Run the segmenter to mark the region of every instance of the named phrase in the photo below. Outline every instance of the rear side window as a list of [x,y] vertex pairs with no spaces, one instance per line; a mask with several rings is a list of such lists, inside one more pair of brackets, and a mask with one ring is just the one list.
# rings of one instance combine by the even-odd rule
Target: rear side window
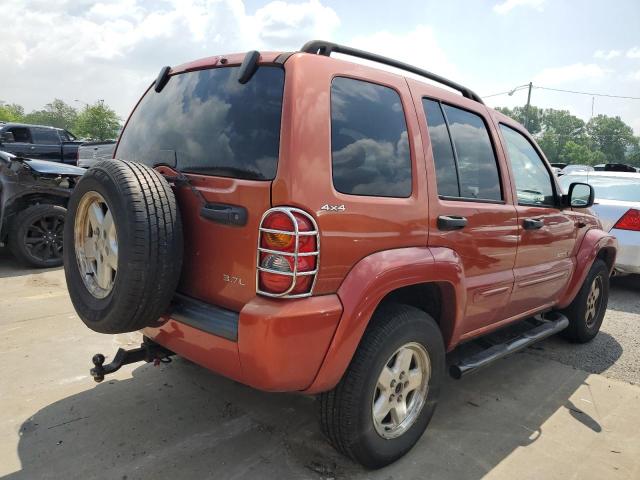
[[363,81],[340,77],[335,77],[332,83],[331,94],[331,138],[333,183],[337,191],[348,194],[389,197],[410,197],[412,188],[411,162],[406,122],[399,93],[390,88]]
[[132,115],[121,137],[115,158],[141,162],[151,166],[163,163],[175,166],[181,171],[254,180],[270,180],[275,177],[278,159],[284,76],[284,69],[261,65],[249,82],[241,85],[238,81],[238,67],[215,68],[173,75],[160,93],[150,88]]
[[[477,114],[432,100],[423,99],[432,146],[436,171],[439,196],[476,200],[502,201],[502,193],[497,162],[487,128],[483,119]],[[452,175],[456,175],[456,186]],[[453,154],[454,162],[450,161]]]
[[32,128],[33,143],[38,144],[48,145],[52,145],[61,144],[60,139],[57,131],[52,129]]

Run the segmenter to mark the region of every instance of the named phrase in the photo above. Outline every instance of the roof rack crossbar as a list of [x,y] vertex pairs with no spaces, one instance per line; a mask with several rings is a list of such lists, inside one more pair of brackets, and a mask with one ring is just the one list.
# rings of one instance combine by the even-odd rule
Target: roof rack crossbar
[[449,87],[460,92],[465,97],[480,103],[484,104],[480,96],[468,88],[441,76],[400,61],[358,49],[322,40],[313,40],[308,42],[301,48],[301,52],[316,54],[327,56],[334,52],[356,57],[387,65],[407,71],[429,79]]

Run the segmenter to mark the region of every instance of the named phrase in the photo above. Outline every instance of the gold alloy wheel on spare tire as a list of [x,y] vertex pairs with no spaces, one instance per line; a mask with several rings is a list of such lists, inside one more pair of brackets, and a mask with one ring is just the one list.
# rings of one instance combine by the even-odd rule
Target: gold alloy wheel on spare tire
[[144,164],[117,160],[96,162],[79,180],[69,200],[63,251],[66,279],[70,297],[80,319],[94,331],[110,334],[132,332],[146,327],[159,326],[166,320],[164,316],[174,295],[181,274],[183,242],[180,214],[171,186],[159,172]]
[[74,231],[75,241],[75,255],[83,281],[88,291],[96,298],[105,298],[112,291],[118,268],[118,242],[116,229],[112,214],[107,203],[100,193],[93,191],[88,191],[80,200],[75,219]]

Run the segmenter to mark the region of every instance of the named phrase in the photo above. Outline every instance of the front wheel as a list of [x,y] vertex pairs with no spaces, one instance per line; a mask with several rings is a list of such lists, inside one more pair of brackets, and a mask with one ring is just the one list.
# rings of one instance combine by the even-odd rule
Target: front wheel
[[442,337],[437,324],[429,315],[415,308],[406,305],[390,304],[381,307],[374,316],[344,376],[334,390],[320,395],[320,417],[322,430],[336,449],[368,468],[380,468],[396,460],[409,451],[422,435],[434,413],[445,370],[445,355]]
[[563,312],[569,320],[569,326],[561,332],[562,336],[573,343],[585,343],[591,341],[598,333],[602,324],[608,303],[609,291],[609,269],[604,261],[597,259],[593,264],[579,292],[573,301]]
[[46,268],[62,266],[63,260],[63,230],[66,212],[65,207],[49,204],[37,204],[29,207],[16,216],[9,234],[9,247],[16,258],[23,263],[33,267]]

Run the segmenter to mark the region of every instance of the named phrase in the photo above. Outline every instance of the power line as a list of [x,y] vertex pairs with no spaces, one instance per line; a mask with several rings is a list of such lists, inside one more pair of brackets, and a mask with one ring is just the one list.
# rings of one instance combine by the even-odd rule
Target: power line
[[626,96],[607,94],[585,92],[569,90],[561,89],[546,87],[539,86],[535,86],[532,88],[541,89],[555,91],[592,96],[615,98],[625,99],[640,100],[640,97]]
[[[592,96],[615,98],[636,100],[640,100],[640,97],[629,96],[625,96],[609,94],[588,92],[554,88],[541,86],[532,85],[534,89],[540,89],[568,93]],[[519,88],[506,91],[482,96],[482,98],[488,98],[496,96],[508,94],[512,94],[515,90],[522,89],[522,87],[517,87]]]

